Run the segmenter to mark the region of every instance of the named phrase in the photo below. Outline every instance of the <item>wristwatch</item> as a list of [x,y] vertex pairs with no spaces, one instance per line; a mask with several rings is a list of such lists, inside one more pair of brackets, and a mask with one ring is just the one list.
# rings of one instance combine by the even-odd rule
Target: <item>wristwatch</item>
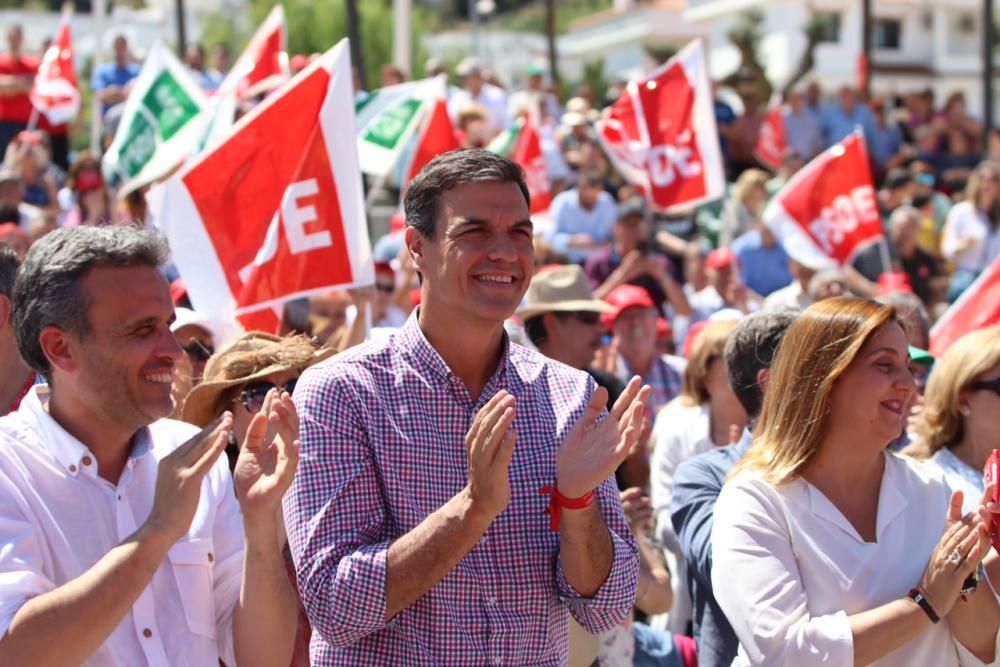
[[914,587],[909,593],[908,595],[926,614],[932,623],[936,624],[939,622],[940,618],[922,592],[918,587]]
[[963,583],[960,593],[963,598],[968,595],[976,591],[981,581],[985,576],[985,570],[981,561],[974,572],[967,577]]

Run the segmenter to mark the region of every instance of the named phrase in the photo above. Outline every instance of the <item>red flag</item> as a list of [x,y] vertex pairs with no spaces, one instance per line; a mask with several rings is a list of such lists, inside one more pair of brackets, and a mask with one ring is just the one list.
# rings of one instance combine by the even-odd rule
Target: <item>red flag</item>
[[512,152],[511,158],[521,166],[523,170],[531,201],[530,212],[534,214],[542,213],[551,207],[552,195],[543,156],[539,134],[535,122],[535,116],[527,113],[522,120],[523,124]]
[[74,67],[74,61],[69,12],[65,12],[62,17],[56,37],[44,54],[30,92],[30,98],[33,105],[53,125],[62,125],[74,119],[79,113],[81,98]]
[[629,83],[622,95],[606,112],[597,125],[598,136],[615,166],[628,180],[646,193],[653,205],[668,212],[689,210],[700,203],[721,198],[725,193],[725,178],[714,115],[713,101],[701,41],[696,39],[646,79]]
[[857,131],[819,155],[798,172],[770,202],[764,212],[764,221],[780,240],[789,256],[808,267],[842,266],[849,264],[858,250],[871,243],[884,238],[879,211],[863,135]]
[[409,184],[423,168],[436,156],[460,148],[456,134],[448,113],[445,100],[441,98],[436,100],[430,112],[425,119],[418,137],[413,157],[407,170],[404,186]]
[[337,288],[371,284],[375,278],[365,218],[353,123],[353,86],[346,40],[341,41],[283,88],[244,117],[227,140],[197,158],[149,195],[154,217],[169,239],[176,264],[187,284],[192,303],[200,311],[239,316],[277,306],[290,299]]
[[754,151],[754,155],[760,163],[776,171],[781,165],[782,160],[788,149],[783,118],[784,114],[784,108],[780,104],[772,107],[766,116],[761,126]]
[[967,333],[992,325],[1000,324],[1000,257],[997,257],[990,265],[961,295],[935,324],[930,331],[930,352],[936,357],[940,357],[951,344]]
[[287,51],[287,30],[283,6],[277,3],[259,27],[223,82],[219,86],[217,94],[235,94],[240,101],[273,90],[289,79],[290,73]]

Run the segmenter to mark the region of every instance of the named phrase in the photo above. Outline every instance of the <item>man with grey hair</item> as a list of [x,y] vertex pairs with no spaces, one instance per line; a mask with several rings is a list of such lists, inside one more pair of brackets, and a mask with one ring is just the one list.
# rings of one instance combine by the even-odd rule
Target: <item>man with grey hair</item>
[[169,252],[161,237],[132,227],[83,227],[53,231],[30,248],[13,291],[14,330],[22,357],[49,382],[28,392],[18,411],[0,419],[0,591],[0,665],[218,665],[281,665],[291,661],[297,604],[285,573],[279,542],[278,507],[297,464],[297,417],[289,395],[272,392],[251,424],[235,471],[235,490],[223,452],[233,417],[227,412],[203,430],[163,418],[172,412],[171,371],[183,352],[169,328],[175,316],[168,285],[160,270]]
[[0,410],[5,414],[18,408],[21,400],[35,382],[36,375],[27,365],[19,354],[11,323],[12,315],[11,296],[15,279],[20,262],[15,252],[10,247],[0,246]]
[[905,205],[894,209],[889,220],[889,235],[902,270],[908,277],[913,291],[926,306],[932,303],[937,295],[939,299],[947,288],[948,277],[942,277],[942,270],[936,259],[917,244],[919,228],[923,217],[919,210],[912,206]]

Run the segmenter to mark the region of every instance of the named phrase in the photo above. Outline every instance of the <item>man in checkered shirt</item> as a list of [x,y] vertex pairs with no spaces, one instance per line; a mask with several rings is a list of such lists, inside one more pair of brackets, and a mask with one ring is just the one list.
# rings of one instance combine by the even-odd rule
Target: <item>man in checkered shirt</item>
[[638,556],[611,474],[636,443],[649,391],[634,378],[608,417],[602,413],[607,394],[586,375],[510,342],[502,328],[528,288],[534,261],[527,189],[517,164],[485,151],[468,150],[437,156],[411,184],[405,199],[407,248],[422,278],[421,307],[400,330],[386,341],[361,345],[305,372],[295,392],[303,443],[298,473],[285,499],[285,517],[301,595],[313,629],[310,657],[314,665],[561,665],[567,663],[569,615],[594,634],[621,622],[633,604],[637,583]]

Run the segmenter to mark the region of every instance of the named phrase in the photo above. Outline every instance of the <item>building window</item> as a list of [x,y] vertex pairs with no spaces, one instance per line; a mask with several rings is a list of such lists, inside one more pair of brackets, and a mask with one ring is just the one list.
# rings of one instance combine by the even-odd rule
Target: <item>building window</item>
[[874,29],[873,44],[874,48],[889,50],[899,50],[901,47],[901,21],[894,19],[876,19],[874,23]]
[[815,19],[822,27],[822,31],[820,41],[822,43],[837,43],[840,41],[841,23],[841,14],[834,12],[819,12],[815,15]]

